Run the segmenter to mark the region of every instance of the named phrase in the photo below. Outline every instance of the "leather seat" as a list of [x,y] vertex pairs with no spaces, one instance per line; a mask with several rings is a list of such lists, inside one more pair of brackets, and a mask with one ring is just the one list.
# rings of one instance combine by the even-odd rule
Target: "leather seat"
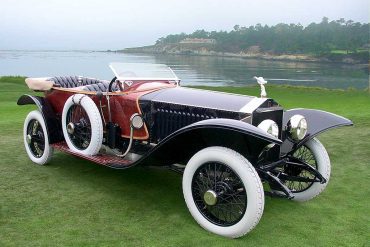
[[[77,89],[84,91],[94,91],[98,92],[99,91],[104,92],[108,91],[109,81],[101,80],[97,79],[78,76],[57,76],[59,77],[55,77],[48,79],[54,82],[54,85],[59,87],[66,88],[71,88],[80,87]],[[113,91],[119,90],[118,89],[119,88],[115,85],[117,84],[113,85]]]
[[104,81],[96,79],[84,77],[76,76],[57,76],[59,77],[55,77],[48,79],[54,81],[54,83],[57,87],[58,86],[65,88],[70,88],[77,87],[94,84],[104,82]]

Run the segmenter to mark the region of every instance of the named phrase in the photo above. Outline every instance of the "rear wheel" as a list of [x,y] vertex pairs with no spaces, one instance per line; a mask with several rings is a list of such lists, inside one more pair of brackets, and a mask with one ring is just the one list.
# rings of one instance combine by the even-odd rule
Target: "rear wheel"
[[197,222],[204,228],[209,231],[222,236],[234,238],[241,237],[253,229],[257,224],[262,216],[264,205],[264,194],[261,181],[257,173],[249,161],[238,153],[230,149],[222,147],[209,147],[200,151],[193,156],[188,163],[185,169],[183,177],[183,191],[185,200],[190,212]]
[[98,109],[92,99],[85,95],[79,94],[69,97],[64,106],[62,116],[62,126],[64,137],[69,148],[73,151],[86,155],[94,155],[98,153],[102,145],[103,133],[103,127],[101,117]]
[[30,159],[35,163],[40,165],[44,165],[48,163],[51,158],[53,153],[53,149],[49,143],[49,138],[47,134],[46,126],[45,121],[42,115],[39,111],[36,110],[29,113],[25,119],[23,132],[24,138],[24,143],[26,151]]

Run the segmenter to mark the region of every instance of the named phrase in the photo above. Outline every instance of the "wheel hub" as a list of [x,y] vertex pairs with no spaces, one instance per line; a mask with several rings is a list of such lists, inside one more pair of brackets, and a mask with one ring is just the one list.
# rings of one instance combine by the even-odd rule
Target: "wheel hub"
[[69,134],[73,134],[75,129],[75,127],[73,123],[71,121],[67,126],[67,131]]
[[31,142],[32,138],[30,134],[27,134],[26,139],[27,143],[30,144],[31,144]]
[[204,194],[203,198],[206,204],[210,206],[212,206],[216,204],[217,202],[217,196],[216,192],[215,192],[212,190],[207,190]]

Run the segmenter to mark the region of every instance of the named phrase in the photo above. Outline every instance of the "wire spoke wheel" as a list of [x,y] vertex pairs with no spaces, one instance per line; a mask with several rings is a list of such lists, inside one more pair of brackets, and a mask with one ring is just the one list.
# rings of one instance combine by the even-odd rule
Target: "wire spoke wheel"
[[190,212],[194,218],[203,228],[214,233],[227,237],[236,238],[245,235],[255,227],[262,216],[264,204],[264,197],[262,184],[260,179],[252,164],[243,156],[231,149],[223,147],[213,146],[202,149],[194,154],[187,164],[183,176],[183,192],[186,203]]
[[90,145],[92,133],[90,120],[84,108],[80,105],[72,105],[69,109],[67,113],[66,122],[67,125],[71,126],[69,132],[68,130],[68,135],[72,143],[77,149],[82,150],[86,149]]
[[280,176],[282,182],[290,189],[294,196],[292,200],[303,202],[310,200],[319,195],[326,187],[330,179],[331,167],[329,156],[325,148],[319,140],[314,137],[306,142],[303,146],[299,147],[295,152],[288,157],[288,162],[282,167],[275,169],[274,172],[277,176]]
[[[317,162],[313,153],[307,146],[302,146],[294,152],[292,156],[297,159],[310,165],[314,168],[318,169]],[[286,165],[284,168],[283,172],[290,176],[300,177],[306,179],[315,180],[316,176],[310,172],[305,169],[297,167]],[[308,189],[312,186],[314,182],[305,181],[301,181],[285,180],[284,183],[293,193],[302,192]]]
[[237,174],[229,167],[227,165],[216,162],[210,162],[199,167],[195,173],[192,183],[192,191],[194,200],[196,205],[200,211],[207,219],[215,224],[222,226],[228,226],[237,223],[243,216],[247,206],[247,197],[243,183]]
[[84,155],[97,155],[102,145],[103,137],[103,125],[100,113],[94,101],[89,96],[81,94],[74,94],[67,99],[63,108],[62,117],[62,129],[65,140],[69,148],[74,152]]
[[29,158],[35,163],[39,165],[44,165],[48,163],[51,159],[53,153],[53,149],[50,145],[48,133],[46,126],[45,120],[43,116],[40,111],[34,110],[29,113],[26,118],[23,127],[23,138],[26,151]]
[[45,134],[40,123],[35,119],[33,119],[28,123],[27,130],[27,136],[26,136],[28,144],[32,154],[37,158],[39,158],[43,156],[45,147],[45,138],[44,136]]

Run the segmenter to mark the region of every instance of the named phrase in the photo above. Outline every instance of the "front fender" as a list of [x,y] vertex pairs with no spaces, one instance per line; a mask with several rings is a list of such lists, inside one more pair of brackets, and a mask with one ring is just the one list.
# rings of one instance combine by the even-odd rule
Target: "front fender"
[[166,165],[176,163],[182,163],[186,162],[198,151],[206,147],[213,146],[222,146],[230,148],[240,153],[253,163],[266,145],[272,143],[281,145],[282,141],[250,124],[241,121],[229,119],[210,119],[197,122],[180,129],[168,136],[159,143],[146,155],[142,159],[139,163],[156,164]]
[[52,144],[63,140],[63,135],[61,131],[61,128],[60,123],[57,119],[55,114],[50,104],[45,98],[38,96],[34,96],[25,94],[20,97],[17,102],[17,105],[24,105],[33,104],[37,106],[43,117],[45,121],[46,125],[47,133],[49,137],[49,141],[51,145]]
[[236,131],[242,133],[247,134],[267,143],[272,143],[281,144],[282,142],[281,140],[267,133],[261,129],[252,125],[248,123],[243,122],[239,120],[219,118],[217,119],[210,119],[197,122],[179,130],[182,132],[188,130],[200,128],[210,128],[208,127],[226,129]]
[[298,142],[294,142],[287,137],[287,133],[285,133],[285,137],[281,149],[281,155],[284,155],[293,151],[301,146],[309,140],[313,138],[319,134],[327,130],[343,126],[349,126],[353,125],[352,121],[348,119],[338,115],[328,112],[320,110],[308,109],[292,109],[284,112],[283,119],[283,126],[287,126],[289,119],[294,115],[298,114],[303,116],[306,118],[308,127],[307,129],[307,133],[304,139]]

